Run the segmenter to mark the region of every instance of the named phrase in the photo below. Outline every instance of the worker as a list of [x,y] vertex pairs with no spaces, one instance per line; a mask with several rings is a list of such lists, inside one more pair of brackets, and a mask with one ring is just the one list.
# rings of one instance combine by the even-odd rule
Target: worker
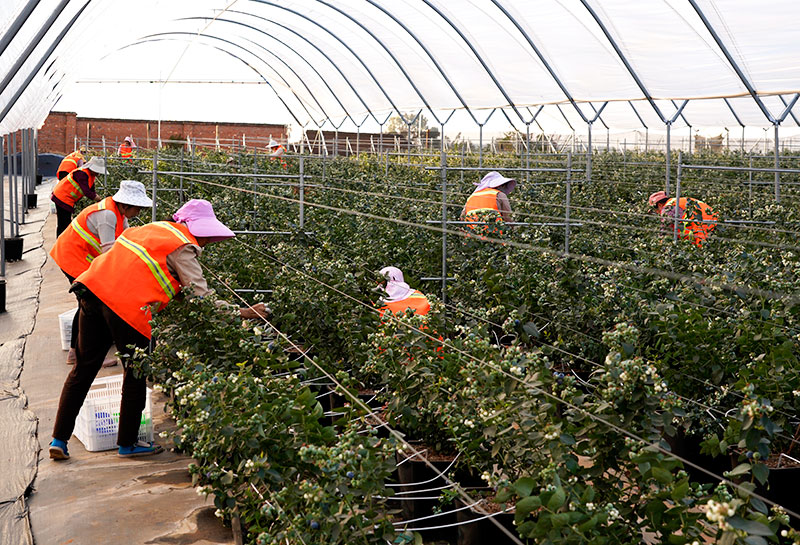
[[705,203],[693,198],[681,197],[677,205],[677,217],[676,213],[676,199],[668,197],[665,191],[659,191],[650,195],[648,201],[654,212],[660,215],[662,219],[662,231],[671,233],[674,229],[674,221],[676,217],[678,221],[677,228],[677,233],[680,238],[690,239],[694,245],[701,247],[710,234],[714,231],[718,218],[711,207]]
[[118,149],[118,153],[123,160],[127,162],[132,162],[133,156],[133,150],[137,148],[137,147],[131,136],[126,136],[123,141],[120,145]]
[[57,169],[57,179],[61,180],[71,172],[77,168],[82,167],[85,163],[85,159],[82,150],[77,150],[65,156],[60,163]]
[[57,222],[57,238],[71,223],[75,205],[83,196],[98,202],[102,199],[96,193],[94,187],[97,174],[107,174],[104,158],[92,157],[86,164],[72,171],[55,185],[51,199],[56,204]]
[[286,150],[284,146],[277,143],[274,139],[271,138],[267,147],[270,152],[269,157],[271,162],[278,160],[285,171],[287,168],[287,164],[283,157]]
[[380,285],[387,296],[380,299],[381,306],[379,310],[381,318],[387,310],[395,314],[402,314],[409,308],[419,315],[426,315],[430,309],[430,305],[426,296],[419,291],[411,288],[404,280],[403,274],[401,270],[395,267],[387,266],[380,270],[380,274],[387,280]]
[[[152,200],[147,197],[145,187],[141,182],[130,180],[122,180],[119,189],[114,195],[84,209],[71,223],[69,227],[59,236],[49,254],[68,279],[70,284],[82,273],[87,270],[94,259],[101,254],[109,250],[122,232],[129,227],[128,220],[138,215],[143,207],[152,207]],[[77,339],[79,328],[78,312],[76,312],[72,323],[70,348],[66,364],[75,364]],[[116,365],[116,358],[108,358],[103,366]]]
[[[474,221],[482,223],[495,223],[500,224],[511,221],[511,207],[507,196],[513,192],[517,184],[515,179],[505,177],[495,171],[486,174],[480,181],[476,183],[477,187],[469,197],[462,211],[461,216],[462,221]],[[467,224],[467,228],[475,232],[483,234],[503,234],[502,225],[491,227],[487,225]]]
[[[77,277],[72,289],[79,296],[79,332],[76,350],[77,361],[63,386],[48,455],[55,460],[68,460],[67,440],[71,437],[79,410],[110,346],[114,343],[120,351],[124,370],[117,442],[119,457],[135,457],[153,455],[164,450],[157,443],[138,441],[141,414],[146,402],[146,378],[127,368],[134,349],[147,349],[151,342],[151,314],[165,307],[180,291],[183,286],[191,286],[195,296],[203,296],[209,293],[198,258],[207,244],[232,238],[235,234],[216,218],[210,202],[192,198],[173,215],[174,222],[160,221],[128,229],[120,235],[110,250],[95,258],[88,269]],[[264,318],[269,312],[262,302],[251,307],[237,310],[244,319]]]

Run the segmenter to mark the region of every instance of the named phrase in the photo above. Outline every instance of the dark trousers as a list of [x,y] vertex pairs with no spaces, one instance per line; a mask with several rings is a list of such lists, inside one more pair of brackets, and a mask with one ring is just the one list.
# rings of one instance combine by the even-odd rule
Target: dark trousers
[[[75,349],[77,348],[77,341],[79,329],[79,318],[80,312],[76,312],[74,316],[72,324],[71,335],[70,348]],[[71,286],[75,279],[75,277],[73,277],[64,271],[62,270],[69,282]],[[78,303],[80,307],[80,298],[78,298]]]
[[145,349],[149,347],[149,339],[130,326],[106,305],[90,292],[87,291],[79,297],[79,332],[76,350],[77,362],[63,385],[52,437],[68,442],[74,430],[75,421],[92,383],[101,367],[110,345],[115,344],[121,354],[124,373],[117,444],[121,446],[132,446],[138,439],[141,415],[146,403],[146,381],[144,377],[137,377],[133,371],[128,369],[129,359],[133,351],[129,345]]
[[72,220],[72,211],[66,210],[59,206],[56,206],[57,224],[57,231],[56,233],[57,237],[69,226]]

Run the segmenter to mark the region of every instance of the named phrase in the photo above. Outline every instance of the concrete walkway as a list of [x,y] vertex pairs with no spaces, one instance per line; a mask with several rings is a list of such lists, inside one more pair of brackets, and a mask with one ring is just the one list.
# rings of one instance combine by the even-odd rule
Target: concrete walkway
[[[8,329],[24,333],[14,342],[5,342],[0,348],[2,359],[10,352],[22,355],[22,371],[17,385],[20,419],[25,425],[19,435],[28,439],[9,443],[0,429],[0,440],[32,451],[33,463],[23,463],[24,468],[31,468],[35,478],[15,506],[18,520],[23,520],[27,510],[31,531],[26,535],[18,523],[14,535],[4,534],[0,525],[0,545],[56,545],[141,544],[208,545],[233,543],[231,532],[215,518],[213,504],[195,493],[187,467],[191,460],[170,450],[171,444],[164,444],[168,451],[150,458],[127,460],[116,457],[116,451],[88,452],[74,435],[69,444],[71,460],[53,463],[48,457],[47,450],[61,388],[70,368],[65,362],[66,352],[61,349],[58,315],[77,306],[75,298],[67,292],[67,281],[60,269],[46,256],[55,239],[55,215],[46,214],[50,187],[43,183],[39,198],[40,206],[36,213],[38,234],[27,236],[25,244],[29,250],[19,269],[30,277],[20,283],[20,294],[30,290],[24,304],[9,301],[8,312],[0,317],[0,336]],[[164,396],[153,394],[153,418],[156,434],[175,426],[164,412]],[[9,270],[9,293],[16,294],[14,285],[23,273]],[[119,365],[101,370],[100,376],[122,373]],[[21,462],[26,456],[11,456],[10,460]],[[17,470],[15,474],[30,475],[31,471]],[[0,470],[4,470],[4,456],[0,455]],[[0,395],[4,380],[0,371]]]

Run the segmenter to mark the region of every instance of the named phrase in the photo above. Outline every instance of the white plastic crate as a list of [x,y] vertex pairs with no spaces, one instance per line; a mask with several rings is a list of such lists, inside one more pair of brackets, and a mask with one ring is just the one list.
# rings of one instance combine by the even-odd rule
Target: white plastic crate
[[[74,434],[83,444],[87,451],[103,451],[117,448],[117,435],[119,424],[119,415],[123,377],[121,374],[95,379],[76,420]],[[153,440],[153,430],[151,400],[151,388],[146,388],[146,401],[139,430],[138,440],[149,442]]]
[[70,350],[71,334],[72,322],[75,314],[78,310],[77,306],[76,308],[65,312],[59,315],[59,326],[61,337],[62,350]]

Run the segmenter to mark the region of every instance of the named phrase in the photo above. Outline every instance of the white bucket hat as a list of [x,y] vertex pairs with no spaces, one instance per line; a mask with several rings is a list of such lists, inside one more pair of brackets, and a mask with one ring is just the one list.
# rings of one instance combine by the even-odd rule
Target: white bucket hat
[[101,174],[107,174],[107,172],[104,159],[94,156],[86,163],[84,167],[91,170],[96,173]]
[[269,143],[267,147],[270,148],[277,147],[280,145],[273,139],[271,137]]
[[145,186],[140,182],[132,180],[122,180],[119,189],[111,198],[117,203],[143,207],[152,207],[152,200],[146,194]]

